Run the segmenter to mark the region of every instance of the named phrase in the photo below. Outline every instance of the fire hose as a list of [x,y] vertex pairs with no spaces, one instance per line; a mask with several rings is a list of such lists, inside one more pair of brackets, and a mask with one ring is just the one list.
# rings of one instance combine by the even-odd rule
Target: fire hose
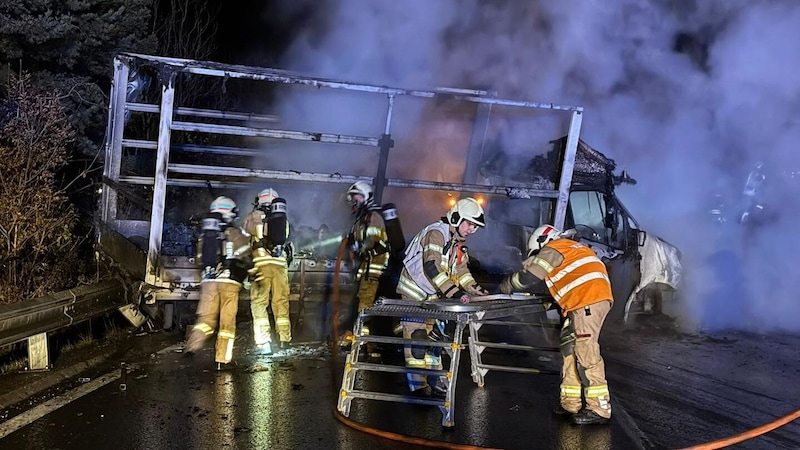
[[792,413],[782,417],[763,425],[733,436],[698,445],[687,447],[680,450],[715,450],[742,442],[762,435],[788,423],[800,418],[800,410],[797,410]]

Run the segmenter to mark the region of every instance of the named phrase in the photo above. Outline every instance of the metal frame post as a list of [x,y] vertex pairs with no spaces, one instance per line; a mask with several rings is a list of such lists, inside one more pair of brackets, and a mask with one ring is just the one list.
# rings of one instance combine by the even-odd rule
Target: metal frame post
[[582,111],[576,110],[572,112],[568,135],[564,153],[564,160],[562,166],[562,171],[559,182],[559,190],[554,220],[552,225],[558,229],[563,229],[569,197],[576,153],[579,140],[581,124],[582,124]]
[[[114,76],[110,96],[108,123],[108,132],[106,136],[103,177],[118,183],[120,178],[122,145],[124,127],[127,91],[127,84],[130,68],[127,63],[118,58],[114,58]],[[117,219],[117,189],[108,183],[103,183],[101,198],[101,206],[102,222],[109,223]]]
[[149,241],[145,282],[154,286],[158,281],[157,276],[158,262],[161,249],[166,193],[167,177],[174,104],[174,85],[177,73],[169,70],[162,81],[162,91],[156,165],[150,226]]
[[478,104],[476,110],[474,122],[469,144],[464,173],[462,182],[472,184],[477,183],[477,178],[483,149],[488,128],[489,120],[491,116],[492,104]]
[[394,100],[394,94],[388,94],[388,106],[384,132],[379,139],[379,145],[380,151],[379,156],[378,167],[373,188],[375,203],[379,205],[382,204],[382,195],[386,180],[386,171],[388,163],[388,158],[389,150],[394,146],[394,142],[391,137],[390,130],[393,112]]

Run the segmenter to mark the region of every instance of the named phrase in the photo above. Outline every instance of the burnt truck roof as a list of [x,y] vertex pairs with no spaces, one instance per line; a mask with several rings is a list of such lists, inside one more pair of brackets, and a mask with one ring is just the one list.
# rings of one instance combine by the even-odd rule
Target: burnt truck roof
[[[584,140],[579,140],[574,165],[572,181],[573,186],[577,186],[602,190],[613,191],[613,187],[622,184],[636,184],[636,180],[632,178],[624,171],[619,174],[614,174],[616,167],[615,161],[589,145]],[[528,181],[542,177],[552,180],[559,180],[559,171],[562,166],[567,140],[567,135],[549,142],[552,147],[547,153],[534,157],[517,176]]]

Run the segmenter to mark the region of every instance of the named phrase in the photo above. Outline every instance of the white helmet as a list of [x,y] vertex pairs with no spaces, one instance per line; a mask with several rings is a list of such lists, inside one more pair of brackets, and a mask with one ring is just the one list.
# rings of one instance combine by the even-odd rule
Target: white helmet
[[270,206],[274,199],[279,197],[278,193],[274,189],[270,188],[266,188],[259,192],[257,199],[258,206]]
[[529,238],[527,245],[528,256],[531,256],[539,251],[545,245],[549,242],[560,237],[562,233],[557,229],[551,225],[546,224],[535,229]]
[[373,190],[371,185],[365,181],[357,181],[348,188],[347,194],[347,201],[351,203],[353,202],[353,196],[356,194],[360,194],[364,196],[364,203],[369,203],[373,202]]
[[453,226],[458,227],[464,219],[480,227],[485,226],[484,211],[480,204],[473,198],[468,197],[467,198],[461,199],[447,212],[446,218],[448,223]]
[[238,209],[236,203],[228,197],[222,196],[218,196],[211,204],[209,209],[211,213],[220,213],[226,223],[232,222],[238,216]]

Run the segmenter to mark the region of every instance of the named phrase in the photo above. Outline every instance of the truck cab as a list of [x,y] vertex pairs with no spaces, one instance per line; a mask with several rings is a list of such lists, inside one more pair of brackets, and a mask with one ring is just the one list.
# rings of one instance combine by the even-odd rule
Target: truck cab
[[[624,172],[616,174],[616,163],[580,139],[577,148],[563,229],[575,229],[579,240],[596,252],[606,265],[616,300],[609,319],[613,321],[632,323],[639,314],[654,315],[674,310],[677,299],[674,295],[680,284],[681,270],[681,253],[676,247],[643,229],[616,194],[616,187],[623,184],[635,185],[637,181]],[[527,238],[538,225],[553,222],[553,200],[517,198],[500,208],[490,204],[488,215],[496,222],[494,227],[513,231],[507,232],[515,236],[515,247],[526,252]],[[505,165],[514,165],[524,168],[514,175],[512,179],[531,181],[551,177],[553,172],[561,170],[558,163],[564,153],[567,136],[550,142],[551,150],[528,161],[513,162],[501,157]],[[508,272],[521,263],[524,253],[519,253],[518,260],[510,262],[503,271]],[[490,175],[498,157],[484,165]]]

